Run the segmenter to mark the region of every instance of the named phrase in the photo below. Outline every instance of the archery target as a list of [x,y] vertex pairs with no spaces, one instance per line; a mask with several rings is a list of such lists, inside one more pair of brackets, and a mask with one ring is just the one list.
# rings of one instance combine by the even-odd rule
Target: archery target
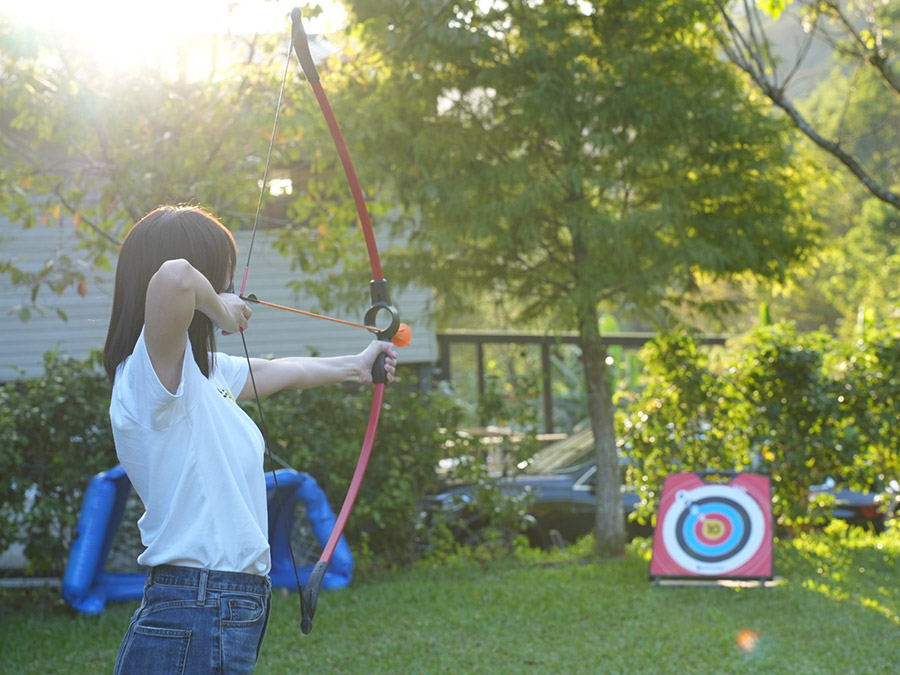
[[[728,484],[705,483],[693,473],[667,477],[655,536],[651,576],[697,576],[720,577],[771,575],[771,511],[766,478],[745,474]],[[761,489],[760,478],[765,484],[765,489]]]

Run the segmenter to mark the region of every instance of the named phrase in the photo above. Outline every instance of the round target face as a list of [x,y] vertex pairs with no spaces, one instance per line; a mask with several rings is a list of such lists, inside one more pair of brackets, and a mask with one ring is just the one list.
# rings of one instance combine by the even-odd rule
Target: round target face
[[685,569],[697,574],[708,575],[720,575],[735,569],[746,563],[756,554],[763,542],[766,528],[762,510],[755,500],[741,489],[724,485],[706,485],[695,489],[679,491],[662,524],[663,542],[672,560]]

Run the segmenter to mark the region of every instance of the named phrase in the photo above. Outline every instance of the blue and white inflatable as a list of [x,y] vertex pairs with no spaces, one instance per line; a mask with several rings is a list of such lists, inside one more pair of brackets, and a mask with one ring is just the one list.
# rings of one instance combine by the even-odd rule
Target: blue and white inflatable
[[[81,613],[100,614],[109,601],[141,599],[145,580],[144,573],[123,573],[107,572],[106,565],[115,535],[122,521],[131,487],[130,481],[120,465],[95,476],[88,485],[62,584],[62,594],[67,603]],[[269,536],[272,566],[270,573],[273,586],[296,590],[296,579],[288,543],[288,532],[292,531],[297,502],[304,503],[309,526],[322,547],[328,539],[336,520],[323,491],[310,475],[290,469],[281,469],[274,473],[267,473]],[[352,555],[345,539],[341,536],[323,580],[322,588],[329,589],[344,587],[350,583],[353,567]],[[297,566],[297,574],[302,584],[306,584],[314,565]],[[276,479],[280,495],[276,495]]]

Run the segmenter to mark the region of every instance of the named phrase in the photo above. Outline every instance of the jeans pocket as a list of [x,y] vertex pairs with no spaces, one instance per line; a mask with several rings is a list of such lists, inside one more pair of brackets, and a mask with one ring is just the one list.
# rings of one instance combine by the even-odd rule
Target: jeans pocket
[[229,673],[252,673],[259,654],[267,623],[268,613],[268,602],[263,596],[236,594],[223,594],[220,600],[221,647],[223,660],[229,667]]
[[192,631],[151,626],[138,624],[134,626],[117,660],[115,671],[116,675],[127,675],[131,673],[162,673],[180,675],[184,672]]
[[223,594],[221,598],[222,616],[222,626],[229,627],[251,626],[264,621],[266,606],[263,597],[251,595],[239,595]]

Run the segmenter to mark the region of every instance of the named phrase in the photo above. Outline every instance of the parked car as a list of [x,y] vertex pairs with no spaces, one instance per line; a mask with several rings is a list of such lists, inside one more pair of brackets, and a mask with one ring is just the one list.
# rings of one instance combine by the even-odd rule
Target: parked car
[[848,524],[870,529],[876,532],[883,532],[889,520],[895,517],[898,503],[898,495],[900,487],[895,479],[884,493],[873,491],[859,492],[843,487],[832,478],[828,478],[824,483],[810,488],[810,498],[815,499],[818,495],[825,494],[833,496],[831,518],[845,520]]
[[[593,438],[591,429],[587,428],[542,449],[527,466],[514,476],[495,480],[495,485],[506,495],[531,495],[533,500],[526,518],[528,527],[525,533],[533,546],[544,548],[571,543],[591,532],[596,518],[596,469],[593,456]],[[459,541],[466,543],[477,541],[487,521],[486,517],[475,508],[475,489],[469,484],[449,488],[429,498],[427,509],[432,513],[440,511]],[[623,498],[626,521],[626,532],[629,537],[652,535],[652,528],[638,524],[628,518],[640,501],[639,497],[623,488]]]
[[[496,479],[494,484],[503,494],[521,496],[529,493],[533,501],[528,511],[526,535],[532,545],[543,548],[570,543],[592,532],[596,514],[596,473],[592,431],[587,428],[544,448],[515,476]],[[893,482],[897,489],[887,495],[870,492],[858,492],[843,488],[830,481],[810,489],[811,497],[818,492],[828,492],[835,495],[832,517],[880,532],[896,513],[900,502],[900,486]],[[471,485],[452,486],[429,498],[425,512],[432,514],[440,512],[458,540],[463,543],[474,543],[489,520],[475,507],[476,488]],[[652,536],[652,527],[632,520],[628,517],[640,503],[640,498],[624,486],[622,490],[627,537]]]
[[900,516],[900,481],[894,479],[889,482],[884,496],[885,500],[885,505],[884,510],[886,515],[885,524],[888,527],[897,527]]

